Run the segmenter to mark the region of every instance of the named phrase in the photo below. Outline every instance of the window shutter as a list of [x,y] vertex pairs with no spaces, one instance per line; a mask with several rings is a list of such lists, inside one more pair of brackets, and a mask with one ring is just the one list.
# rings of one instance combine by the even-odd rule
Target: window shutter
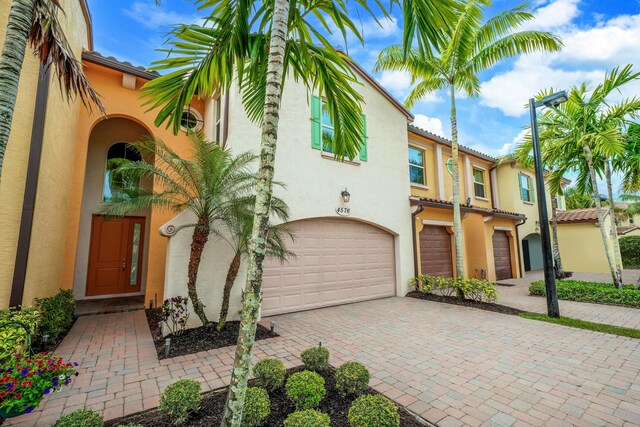
[[321,150],[322,146],[322,142],[321,115],[321,99],[317,96],[313,95],[311,99],[311,114],[312,112],[311,123],[312,136],[311,140],[313,149]]
[[367,149],[367,134],[366,117],[363,113],[361,116],[362,117],[363,125],[363,130],[364,132],[362,138],[362,145],[360,151],[359,157],[361,161],[367,161],[368,156]]
[[535,189],[533,179],[530,177],[528,177],[530,189],[531,197],[531,202],[534,203],[536,198],[535,195]]
[[524,201],[524,190],[522,186],[522,179],[523,175],[522,174],[518,174],[518,181],[519,187],[520,199]]

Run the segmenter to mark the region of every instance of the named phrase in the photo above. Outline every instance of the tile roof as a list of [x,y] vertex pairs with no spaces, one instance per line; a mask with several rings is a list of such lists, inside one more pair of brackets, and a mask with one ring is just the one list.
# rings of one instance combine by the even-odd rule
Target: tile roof
[[632,225],[628,226],[621,226],[617,227],[617,234],[620,235],[624,235],[629,233],[635,230],[640,230],[640,227],[639,227],[635,225]]
[[[597,212],[596,208],[587,208],[583,209],[577,209],[557,212],[557,223],[567,223],[590,222],[597,222],[598,220]],[[609,213],[606,211],[605,215]]]
[[[420,136],[430,139],[450,147],[452,146],[452,141],[418,127],[412,124],[408,124],[408,131]],[[494,164],[497,160],[497,158],[487,155],[478,151],[462,145],[459,146],[460,151],[477,157],[487,161]]]
[[[519,213],[505,211],[500,209],[486,208],[464,203],[460,204],[462,211],[479,213],[485,215],[494,215],[513,218],[526,219],[526,215]],[[432,198],[419,198],[417,199],[411,199],[412,203],[417,204],[446,207],[445,208],[453,207],[453,202]]]
[[94,51],[90,52],[86,51],[82,53],[82,60],[90,62],[143,78],[151,80],[160,76],[159,72],[153,71],[149,71],[144,67],[140,66],[136,66],[127,61],[121,61],[112,56],[104,56],[98,52]]

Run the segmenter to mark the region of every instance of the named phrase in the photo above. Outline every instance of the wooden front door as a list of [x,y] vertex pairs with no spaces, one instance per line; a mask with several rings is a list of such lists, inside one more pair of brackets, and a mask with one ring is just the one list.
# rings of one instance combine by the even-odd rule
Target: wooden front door
[[145,230],[145,217],[124,217],[108,219],[102,216],[94,215],[92,219],[92,227],[86,293],[87,296],[118,294],[137,292],[141,291],[143,249]]

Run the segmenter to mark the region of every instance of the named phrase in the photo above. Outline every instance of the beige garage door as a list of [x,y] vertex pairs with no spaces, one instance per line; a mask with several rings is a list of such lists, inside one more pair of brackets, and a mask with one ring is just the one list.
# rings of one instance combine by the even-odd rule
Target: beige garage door
[[395,296],[395,281],[394,240],[392,235],[376,227],[354,220],[325,218],[297,221],[290,224],[297,238],[289,247],[298,257],[283,264],[273,260],[266,260],[263,278],[263,294],[262,315],[265,316],[391,296]]

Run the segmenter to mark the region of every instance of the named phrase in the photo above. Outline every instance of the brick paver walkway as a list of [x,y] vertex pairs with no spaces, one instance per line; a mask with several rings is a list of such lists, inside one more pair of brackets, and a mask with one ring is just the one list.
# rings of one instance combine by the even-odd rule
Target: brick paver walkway
[[[288,366],[296,365],[301,350],[320,341],[331,350],[331,363],[336,365],[355,358],[370,367],[373,387],[439,426],[480,425],[640,425],[640,340],[580,330],[489,312],[409,298],[390,298],[381,300],[273,317],[281,337],[257,342],[255,359],[271,356],[282,357]],[[142,311],[122,314],[96,316],[78,320],[59,352],[81,362],[81,373],[71,389],[47,399],[43,410],[15,420],[25,425],[50,425],[57,416],[84,405],[101,411],[109,418],[156,406],[161,389],[180,377],[199,378],[205,389],[220,388],[229,377],[233,353],[232,347],[157,362]]]
[[[559,304],[561,316],[624,327],[640,329],[640,310],[633,308],[560,300]],[[501,283],[513,284],[516,286],[498,286],[499,299],[498,303],[527,311],[543,313],[547,312],[545,297],[529,296],[528,287],[531,282],[543,279],[543,274],[540,270],[532,273],[527,273],[526,277],[521,279],[509,279]],[[570,279],[599,282],[609,282],[611,277],[607,274],[585,273],[575,273]],[[625,270],[623,277],[624,283],[635,283],[640,275],[640,270]]]

